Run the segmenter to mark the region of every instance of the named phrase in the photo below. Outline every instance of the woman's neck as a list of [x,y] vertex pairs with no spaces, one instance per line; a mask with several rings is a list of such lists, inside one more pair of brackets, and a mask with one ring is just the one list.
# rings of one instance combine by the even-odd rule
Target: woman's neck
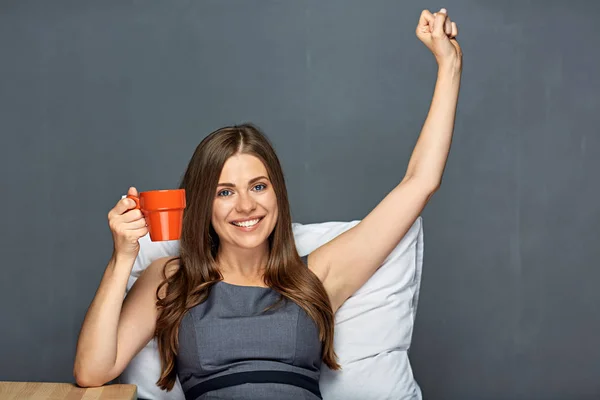
[[269,258],[268,243],[267,246],[250,249],[234,248],[220,245],[217,255],[217,261],[220,273],[224,276],[236,277],[250,281],[254,281],[258,279],[262,279]]

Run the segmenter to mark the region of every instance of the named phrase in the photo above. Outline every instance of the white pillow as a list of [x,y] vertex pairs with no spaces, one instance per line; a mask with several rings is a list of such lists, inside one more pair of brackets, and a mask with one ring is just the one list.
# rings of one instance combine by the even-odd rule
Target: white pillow
[[[419,217],[401,241],[370,280],[342,305],[335,315],[335,326],[334,347],[342,367],[342,371],[332,371],[324,365],[321,370],[320,389],[324,400],[381,399],[403,399],[420,400],[422,396],[419,386],[414,379],[408,356],[418,301],[423,259],[423,241],[422,218]],[[131,362],[120,377],[120,382],[137,384],[139,399],[186,399],[178,380],[172,392],[161,391],[155,384],[160,374],[160,361],[155,342],[153,339]],[[329,222],[314,224],[293,224],[293,232],[299,254],[305,255],[356,225],[360,221],[346,222]],[[179,254],[179,241],[151,242],[147,235],[140,240],[141,249],[135,262],[127,287],[128,291],[146,266],[157,258]]]

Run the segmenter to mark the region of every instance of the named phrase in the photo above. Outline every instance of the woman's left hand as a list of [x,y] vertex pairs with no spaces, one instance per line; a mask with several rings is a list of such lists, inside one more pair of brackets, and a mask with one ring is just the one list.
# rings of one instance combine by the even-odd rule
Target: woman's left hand
[[416,31],[417,36],[432,52],[439,66],[448,65],[460,67],[462,63],[462,52],[460,46],[455,38],[458,34],[458,29],[456,23],[451,21],[447,13],[446,9],[442,8],[439,12],[433,14],[427,10],[423,10]]

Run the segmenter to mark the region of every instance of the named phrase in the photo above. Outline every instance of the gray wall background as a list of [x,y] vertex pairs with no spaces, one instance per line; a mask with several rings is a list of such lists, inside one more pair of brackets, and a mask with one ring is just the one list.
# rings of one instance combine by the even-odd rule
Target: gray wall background
[[113,248],[105,214],[132,184],[142,191],[176,186],[195,147],[206,134],[223,125],[252,120],[270,136],[284,165],[295,221],[304,223],[363,218],[403,177],[408,160],[429,108],[436,76],[435,60],[414,33],[421,10],[446,7],[460,28],[459,40],[464,50],[464,70],[453,146],[441,188],[425,210],[425,262],[420,305],[410,359],[426,399],[597,399],[600,395],[600,301],[598,173],[600,169],[599,3],[594,1],[395,1],[389,0],[216,1],[2,1],[0,5],[0,147],[2,228],[0,232],[2,267],[0,286],[0,380],[70,381],[78,330]]

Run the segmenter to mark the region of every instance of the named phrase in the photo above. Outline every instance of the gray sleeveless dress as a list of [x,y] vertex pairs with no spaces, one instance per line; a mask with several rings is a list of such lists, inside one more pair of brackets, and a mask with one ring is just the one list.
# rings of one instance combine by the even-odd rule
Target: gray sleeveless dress
[[[187,400],[239,399],[250,400],[254,399],[271,400],[302,399],[313,400],[321,398],[318,386],[320,372],[322,349],[316,324],[297,304],[286,299],[282,304],[266,312],[262,311],[279,300],[279,294],[270,288],[234,285],[219,281],[212,288],[207,300],[193,308],[184,317],[179,328],[179,348],[176,364],[178,376]],[[302,260],[307,263],[307,255]]]

